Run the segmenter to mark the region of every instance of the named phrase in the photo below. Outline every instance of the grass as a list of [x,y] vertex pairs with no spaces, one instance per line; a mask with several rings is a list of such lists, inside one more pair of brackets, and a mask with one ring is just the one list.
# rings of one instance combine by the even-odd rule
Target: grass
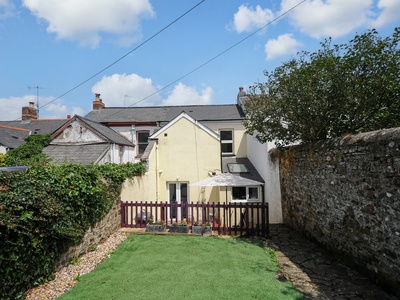
[[246,239],[225,239],[209,237],[177,235],[131,235],[125,242],[120,245],[110,258],[101,264],[91,273],[81,276],[79,282],[68,292],[62,295],[59,299],[97,299],[193,299],[304,299],[303,295],[292,287],[290,282],[281,282],[275,279],[275,274],[279,269],[273,252],[259,243]]

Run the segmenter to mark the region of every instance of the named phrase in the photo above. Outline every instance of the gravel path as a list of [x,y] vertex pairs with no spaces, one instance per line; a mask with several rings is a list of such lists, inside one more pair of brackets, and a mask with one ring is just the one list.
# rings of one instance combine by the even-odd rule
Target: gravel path
[[46,300],[55,299],[68,290],[77,282],[76,278],[90,272],[95,269],[97,265],[109,257],[111,252],[115,250],[119,244],[127,238],[127,234],[122,232],[116,232],[110,236],[107,240],[97,246],[96,250],[87,253],[80,257],[79,263],[75,264],[71,264],[63,268],[55,273],[55,279],[27,292],[27,300]]

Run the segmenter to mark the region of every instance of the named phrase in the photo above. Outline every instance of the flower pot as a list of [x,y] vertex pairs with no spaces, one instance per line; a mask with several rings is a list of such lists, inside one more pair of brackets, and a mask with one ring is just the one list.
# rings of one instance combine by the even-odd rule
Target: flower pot
[[205,235],[210,235],[212,234],[212,230],[211,226],[203,227],[205,226],[192,226],[192,234]]
[[186,235],[189,231],[189,226],[183,226],[179,225],[177,226],[171,226],[169,230],[170,233],[186,233]]
[[153,225],[147,224],[146,227],[146,232],[165,232],[166,230],[166,226],[164,225],[155,224]]

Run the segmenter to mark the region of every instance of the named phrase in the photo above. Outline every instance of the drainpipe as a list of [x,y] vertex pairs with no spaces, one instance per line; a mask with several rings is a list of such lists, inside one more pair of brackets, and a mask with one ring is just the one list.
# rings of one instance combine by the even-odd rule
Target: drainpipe
[[159,196],[159,178],[160,174],[159,165],[159,156],[158,149],[159,151],[158,144],[158,139],[154,139],[156,143],[155,148],[155,157],[156,155],[155,163],[155,167],[156,191],[156,202],[158,202],[160,197]]
[[111,152],[111,163],[114,163],[115,153],[115,145],[113,142],[111,149],[112,149]]

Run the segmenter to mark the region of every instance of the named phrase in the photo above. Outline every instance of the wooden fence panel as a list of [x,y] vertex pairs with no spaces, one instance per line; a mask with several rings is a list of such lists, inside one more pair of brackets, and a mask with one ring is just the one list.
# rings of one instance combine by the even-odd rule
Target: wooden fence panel
[[268,237],[269,226],[268,209],[268,203],[192,203],[183,203],[151,202],[121,202],[121,228],[144,228],[151,218],[156,222],[164,222],[168,228],[173,224],[177,223],[180,224],[184,219],[190,227],[197,222],[201,224],[209,223],[218,234],[241,235],[253,235],[257,236]]

